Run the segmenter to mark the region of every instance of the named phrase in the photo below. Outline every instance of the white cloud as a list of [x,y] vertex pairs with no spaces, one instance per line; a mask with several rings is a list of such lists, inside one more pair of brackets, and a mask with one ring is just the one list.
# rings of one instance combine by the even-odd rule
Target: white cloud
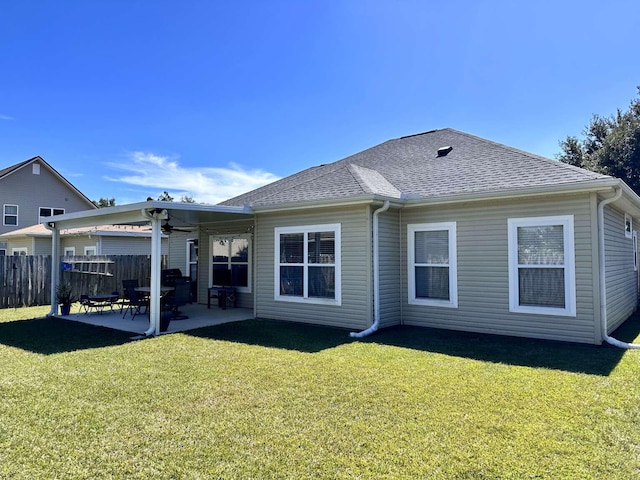
[[1,114],[0,115],[0,120],[5,120],[7,121],[14,120],[13,117]]
[[194,198],[197,202],[214,204],[280,179],[279,177],[260,169],[245,169],[236,164],[230,164],[228,168],[213,167],[209,168],[193,168],[181,165],[177,160],[147,152],[133,152],[128,155],[130,161],[124,162],[109,163],[108,167],[124,172],[120,175],[105,177],[109,181],[118,182],[156,190],[161,193],[166,190],[177,200],[183,195],[188,195]]

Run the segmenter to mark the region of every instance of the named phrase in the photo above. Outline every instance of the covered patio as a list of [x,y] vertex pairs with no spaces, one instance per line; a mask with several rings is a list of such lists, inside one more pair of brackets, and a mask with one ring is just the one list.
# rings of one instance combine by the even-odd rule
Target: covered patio
[[[241,228],[252,230],[254,223],[253,215],[249,207],[238,207],[154,201],[143,202],[58,215],[46,218],[43,223],[52,233],[52,255],[54,259],[60,258],[60,230],[99,224],[104,225],[151,225],[151,274],[149,280],[149,306],[147,315],[139,315],[132,321],[130,317],[123,319],[116,314],[109,313],[85,315],[70,315],[68,319],[81,321],[146,335],[160,335],[161,263],[161,236],[173,232],[192,232],[196,238],[201,229],[216,229],[218,225],[236,225]],[[254,309],[249,308],[223,310],[216,308],[209,309],[195,303],[184,307],[185,312],[193,309],[188,319],[174,321],[170,324],[168,332],[185,330],[232,321],[254,318]],[[198,275],[201,280],[205,292],[206,273],[210,266],[211,258],[202,258],[203,262],[198,264]],[[61,277],[61,268],[52,268],[51,291],[55,293]],[[56,296],[52,295],[51,310],[48,316],[57,316],[58,308]],[[249,284],[249,291],[255,296],[255,289]],[[198,300],[203,303],[202,294]]]
[[[180,307],[180,312],[188,317],[187,319],[175,320],[171,321],[166,332],[160,333],[174,333],[196,329],[204,327],[245,320],[253,318],[253,310],[245,308],[229,308],[225,310],[215,307],[208,309],[206,305],[193,303]],[[74,313],[66,316],[56,315],[56,317],[78,322],[115,329],[143,336],[150,326],[150,320],[147,314],[138,314],[132,319],[130,315],[123,316],[118,307],[111,310],[106,310],[101,313],[96,312],[84,313],[86,312]]]

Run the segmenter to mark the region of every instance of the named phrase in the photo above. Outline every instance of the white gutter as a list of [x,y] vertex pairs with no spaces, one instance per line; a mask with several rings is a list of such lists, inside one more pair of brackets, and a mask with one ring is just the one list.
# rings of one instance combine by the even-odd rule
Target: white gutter
[[43,223],[44,227],[51,231],[52,243],[52,251],[51,282],[51,310],[45,315],[48,317],[57,315],[58,306],[56,293],[60,277],[60,266],[58,263],[60,260],[60,231],[54,226],[52,226],[48,223]]
[[143,333],[147,336],[152,335],[159,335],[160,331],[160,315],[161,311],[160,298],[160,291],[161,243],[162,234],[161,229],[161,221],[168,217],[166,209],[154,209],[150,210],[142,209],[142,215],[150,220],[152,228],[151,251],[151,272],[150,291],[149,314],[150,324],[148,330]]
[[373,288],[374,318],[373,324],[368,328],[360,332],[351,332],[350,336],[354,338],[361,338],[369,335],[378,329],[380,318],[380,310],[379,299],[380,295],[379,288],[379,279],[380,275],[379,268],[379,215],[389,209],[390,205],[390,201],[386,200],[383,206],[375,211],[373,215],[373,279],[374,283]]
[[589,192],[607,192],[614,188],[619,186],[621,182],[617,179],[611,178],[605,178],[586,182],[582,182],[570,184],[557,184],[551,185],[510,189],[497,192],[493,191],[474,192],[440,196],[426,197],[414,196],[410,194],[403,196],[406,201],[405,208],[411,208],[436,205],[441,205],[475,201],[484,201],[543,196],[552,195],[573,194]]
[[640,344],[626,343],[609,336],[607,330],[607,314],[606,277],[605,245],[604,220],[604,206],[617,200],[622,196],[622,189],[617,187],[615,195],[600,202],[598,206],[598,219],[599,241],[600,285],[600,313],[602,334],[603,340],[612,345],[620,348],[631,349],[640,349]]

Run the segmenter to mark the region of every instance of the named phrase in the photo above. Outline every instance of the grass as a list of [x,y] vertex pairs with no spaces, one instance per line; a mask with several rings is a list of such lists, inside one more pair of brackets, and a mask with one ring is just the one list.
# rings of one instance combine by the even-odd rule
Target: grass
[[[640,476],[640,352],[414,328],[388,329],[359,342],[350,339],[345,331],[278,322],[254,320],[132,342],[125,333],[56,319],[38,319],[46,309],[0,310],[0,478],[32,479],[145,478],[171,479],[244,478],[415,478],[524,479],[533,478],[626,479]],[[631,340],[640,334],[640,318],[628,322],[618,336]]]

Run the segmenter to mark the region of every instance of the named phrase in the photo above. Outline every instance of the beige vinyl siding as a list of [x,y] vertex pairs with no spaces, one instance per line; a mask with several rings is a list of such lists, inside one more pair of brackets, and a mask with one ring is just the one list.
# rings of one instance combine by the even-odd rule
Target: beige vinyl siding
[[379,288],[380,296],[380,328],[401,324],[402,300],[402,291],[401,287],[402,277],[399,267],[401,260],[401,254],[405,249],[400,241],[400,215],[398,210],[392,209],[379,215],[379,260],[380,282]]
[[[408,208],[402,211],[402,246],[407,244],[407,224],[456,221],[457,228],[458,308],[444,308],[431,306],[409,305],[407,298],[407,254],[402,255],[403,319],[404,324],[489,333],[591,343],[598,343],[599,338],[597,334],[594,319],[593,284],[593,248],[591,236],[592,224],[595,219],[588,194],[552,198],[512,200],[503,202],[479,202],[472,204]],[[573,317],[539,315],[509,312],[508,245],[507,219],[514,218],[551,216],[574,215],[577,315]]]
[[11,238],[7,243],[7,250],[6,255],[12,255],[12,250],[18,248],[27,248],[27,255],[33,255],[34,246],[34,242],[32,237],[25,237],[21,238]]
[[[151,238],[149,237],[101,236],[101,255],[151,255]],[[167,240],[163,239],[162,242],[162,254],[166,255],[168,251],[167,244]],[[77,248],[75,252],[79,252]]]
[[166,240],[168,245],[168,268],[179,268],[184,275],[188,274],[185,272],[186,262],[186,245],[187,239],[193,238],[197,238],[198,232],[195,231],[191,233],[175,232],[171,233]]
[[[255,251],[257,267],[255,271],[257,287],[256,312],[258,317],[334,326],[358,330],[368,327],[372,322],[371,277],[371,216],[369,205],[338,208],[327,208],[276,214],[261,214],[257,216],[256,236],[260,239]],[[303,226],[336,223],[341,224],[341,256],[342,302],[340,306],[290,302],[274,300],[274,237],[275,227]]]
[[33,252],[30,254],[37,255],[50,255],[52,252],[52,242],[50,237],[44,238],[35,237],[33,240]]
[[90,246],[97,246],[97,240],[95,236],[90,239],[86,235],[78,236],[73,236],[61,236],[60,241],[60,250],[61,256],[64,252],[64,247],[75,247],[75,255],[84,255],[84,248]]
[[638,297],[638,272],[634,271],[633,264],[633,239],[625,236],[624,213],[607,206],[604,211],[605,227],[606,292],[607,296],[607,329],[609,334],[614,330],[636,310]]

